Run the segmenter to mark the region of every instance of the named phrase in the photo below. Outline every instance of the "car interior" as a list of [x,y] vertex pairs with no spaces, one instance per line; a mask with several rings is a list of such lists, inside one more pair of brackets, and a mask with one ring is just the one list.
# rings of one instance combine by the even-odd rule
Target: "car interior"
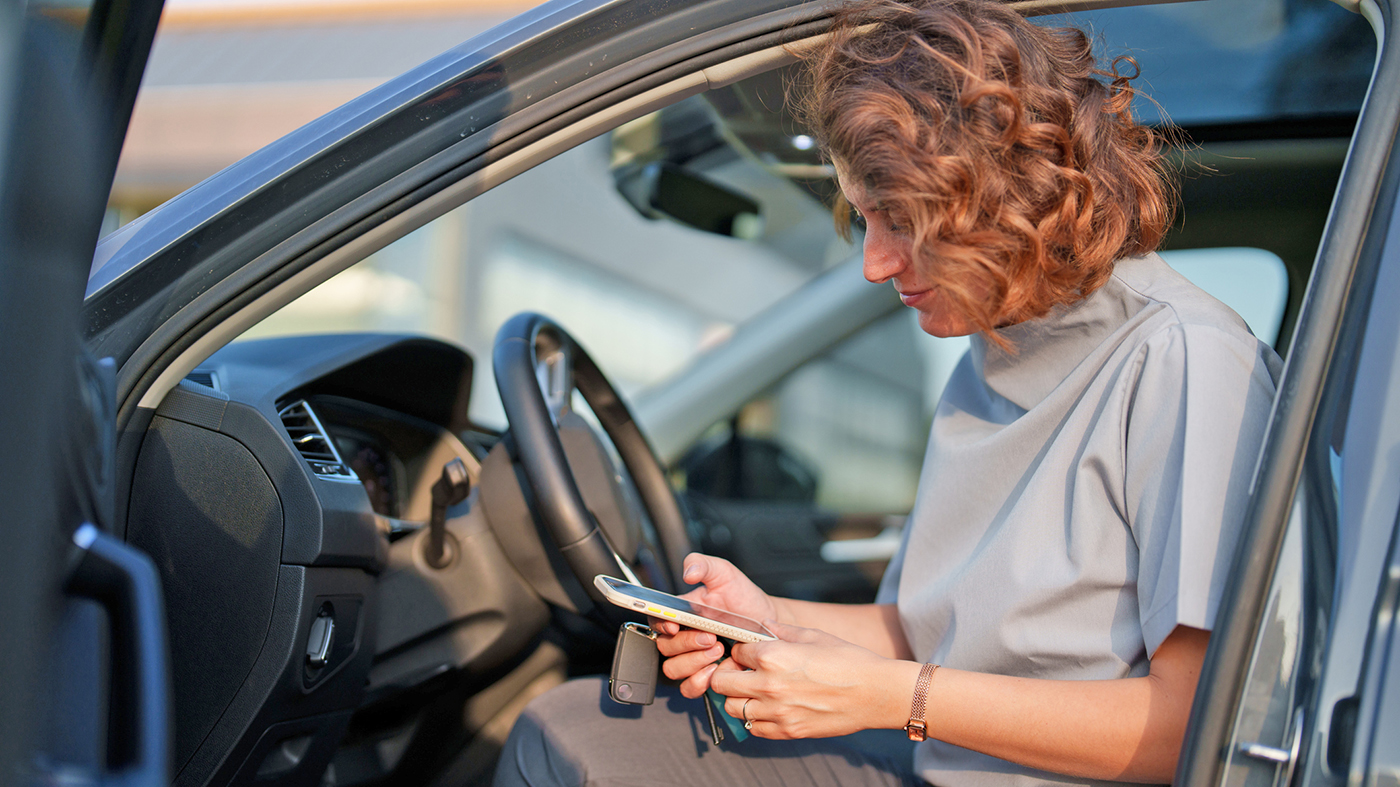
[[[149,418],[121,458],[132,479],[119,498],[125,538],[154,559],[164,585],[173,673],[175,784],[343,785],[487,783],[511,724],[529,700],[572,676],[607,672],[621,615],[590,595],[591,573],[630,572],[656,588],[681,591],[678,562],[691,548],[730,559],[770,593],[823,601],[871,602],[914,499],[928,427],[941,390],[967,340],[927,338],[891,291],[860,278],[860,230],[848,241],[834,224],[835,174],[790,111],[799,73],[791,43],[706,66],[573,122],[393,216],[225,315],[160,369],[139,402]],[[1362,18],[1324,0],[1206,1],[1034,17],[1038,23],[1087,25],[1108,57],[1133,53],[1145,77],[1138,115],[1168,131],[1182,209],[1164,248],[1168,261],[1241,313],[1260,338],[1286,351],[1374,62],[1374,35]]]

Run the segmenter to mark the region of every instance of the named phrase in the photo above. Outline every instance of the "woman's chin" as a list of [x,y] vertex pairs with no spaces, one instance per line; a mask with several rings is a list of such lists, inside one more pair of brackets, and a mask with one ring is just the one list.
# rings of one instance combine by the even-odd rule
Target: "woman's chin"
[[919,310],[918,321],[921,330],[932,336],[940,338],[950,338],[970,335],[976,332],[976,328],[970,325],[966,320],[938,311],[934,312]]

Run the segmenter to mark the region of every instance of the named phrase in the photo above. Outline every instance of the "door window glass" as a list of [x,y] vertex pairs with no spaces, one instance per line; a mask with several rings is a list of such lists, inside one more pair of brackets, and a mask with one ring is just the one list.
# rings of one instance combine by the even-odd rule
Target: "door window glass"
[[685,101],[561,154],[428,224],[336,276],[253,327],[243,338],[329,331],[404,331],[436,336],[466,347],[477,360],[471,415],[478,424],[499,429],[505,425],[489,363],[494,334],[510,315],[526,310],[547,314],[573,333],[626,396],[675,375],[699,353],[722,344],[736,327],[856,251],[838,237],[821,196],[768,169],[758,158],[728,143],[716,129],[713,111],[699,98]]

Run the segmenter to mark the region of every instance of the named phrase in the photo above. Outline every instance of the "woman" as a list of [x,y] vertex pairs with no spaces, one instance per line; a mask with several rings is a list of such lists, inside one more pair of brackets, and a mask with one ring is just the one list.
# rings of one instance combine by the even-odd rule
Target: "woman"
[[[806,57],[812,80],[803,111],[836,168],[842,192],[865,222],[865,275],[873,282],[891,282],[930,335],[971,335],[973,347],[951,378],[936,414],[915,507],[875,605],[843,606],[769,597],[723,559],[687,557],[685,581],[702,585],[693,598],[767,622],[782,641],[735,646],[728,660],[714,636],[658,622],[664,671],[688,698],[713,688],[760,739],[699,753],[679,699],[646,710],[647,725],[579,710],[599,693],[597,684],[573,684],[532,704],[511,738],[497,783],[551,779],[566,783],[835,783],[925,781],[942,786],[1171,781],[1277,379],[1279,360],[1232,312],[1173,273],[1153,252],[1171,222],[1172,204],[1156,135],[1131,119],[1129,78],[1098,70],[1083,33],[1035,27],[1003,6],[974,0],[868,0],[842,14],[829,40]],[[918,743],[913,752],[838,735],[904,728]]]

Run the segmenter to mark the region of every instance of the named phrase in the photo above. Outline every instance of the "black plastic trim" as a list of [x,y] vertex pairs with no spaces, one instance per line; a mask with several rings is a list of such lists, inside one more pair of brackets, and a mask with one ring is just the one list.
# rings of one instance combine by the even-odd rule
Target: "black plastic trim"
[[110,191],[117,164],[162,11],[164,0],[95,0],[84,30],[83,50],[89,93],[102,109],[100,114],[105,124],[99,171],[104,177],[103,192]]
[[1346,139],[1351,136],[1355,128],[1357,116],[1354,112],[1342,114],[1290,117],[1256,121],[1221,124],[1190,124],[1182,126],[1181,130],[1191,142],[1201,144],[1224,142],[1261,140]]
[[108,760],[122,766],[92,781],[93,785],[117,787],[165,787],[169,782],[172,730],[171,696],[164,611],[159,577],[154,564],[145,554],[86,524],[75,533],[76,559],[65,586],[69,594],[100,601],[112,619],[113,668]]

